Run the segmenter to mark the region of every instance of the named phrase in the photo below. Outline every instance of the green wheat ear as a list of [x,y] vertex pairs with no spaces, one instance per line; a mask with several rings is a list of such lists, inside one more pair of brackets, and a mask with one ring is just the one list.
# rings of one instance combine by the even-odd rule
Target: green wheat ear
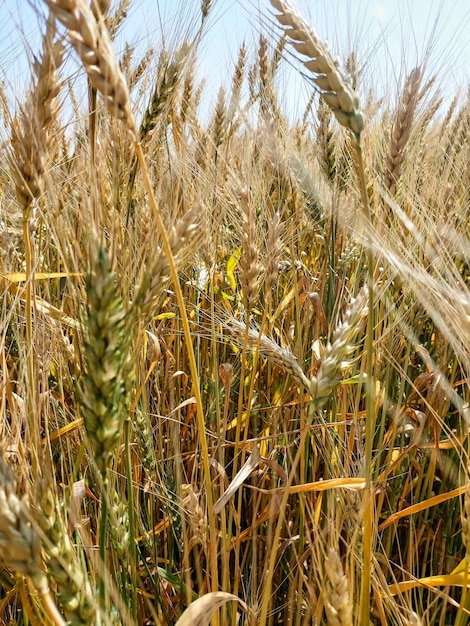
[[121,430],[128,398],[130,334],[126,328],[128,319],[106,251],[100,245],[92,262],[92,266],[86,282],[87,300],[86,336],[84,349],[85,361],[85,371],[79,384],[78,393],[87,437],[92,447],[99,470],[104,474],[110,464],[112,457],[121,437]]

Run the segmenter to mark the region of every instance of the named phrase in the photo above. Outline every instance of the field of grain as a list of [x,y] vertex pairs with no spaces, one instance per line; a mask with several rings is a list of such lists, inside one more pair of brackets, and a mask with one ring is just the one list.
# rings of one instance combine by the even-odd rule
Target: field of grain
[[[29,87],[12,99],[5,85],[1,94],[0,175],[0,433],[0,622],[9,625],[275,626],[466,625],[470,615],[470,480],[468,459],[470,404],[470,94],[464,90],[452,98],[425,58],[402,77],[398,97],[376,92],[365,80],[363,60],[353,50],[338,63],[321,34],[285,0],[273,0],[262,20],[257,44],[233,51],[232,75],[210,102],[198,74],[198,53],[213,6],[203,0],[192,38],[168,37],[168,45],[138,53],[132,46],[115,46],[132,0],[43,0],[42,46],[31,55]],[[284,110],[277,76],[302,72],[312,97],[295,119]]]

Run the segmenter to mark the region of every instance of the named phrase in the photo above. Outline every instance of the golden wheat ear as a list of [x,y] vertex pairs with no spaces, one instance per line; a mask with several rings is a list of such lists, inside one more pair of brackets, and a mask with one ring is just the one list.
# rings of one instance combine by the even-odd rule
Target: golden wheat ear
[[97,20],[86,0],[44,0],[50,9],[53,16],[67,28],[70,41],[82,61],[93,88],[100,92],[109,114],[122,120],[135,138],[137,134],[135,122],[131,109],[128,87],[116,59],[110,35],[103,20]]
[[283,0],[271,0],[271,4],[279,13],[274,16],[283,28],[287,39],[298,53],[307,58],[301,62],[310,72],[314,83],[319,90],[321,96],[331,109],[339,123],[352,131],[355,136],[360,136],[364,126],[363,114],[360,110],[359,99],[346,77],[342,72],[337,61],[332,56],[326,44],[322,42],[316,32],[300,17],[289,3]]

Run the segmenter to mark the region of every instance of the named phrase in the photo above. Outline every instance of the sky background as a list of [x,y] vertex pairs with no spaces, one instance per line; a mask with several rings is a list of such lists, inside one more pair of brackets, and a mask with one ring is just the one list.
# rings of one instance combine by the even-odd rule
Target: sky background
[[[437,74],[439,83],[449,101],[459,87],[464,93],[470,80],[470,0],[299,0],[295,3],[301,14],[329,44],[334,55],[343,58],[353,49],[357,50],[360,62],[364,69],[364,83],[373,87],[375,94],[394,97],[403,78],[415,65],[426,59],[428,75]],[[268,33],[273,43],[278,32],[272,20],[272,11],[268,0],[213,0],[213,6],[198,54],[197,75],[207,80],[204,96],[205,105],[210,109],[215,101],[220,84],[230,88],[232,71],[241,43],[245,41],[254,58],[260,31]],[[171,51],[196,30],[200,20],[200,0],[134,0],[128,12],[128,17],[115,45],[119,54],[126,40],[134,45],[137,60],[151,45],[157,52],[164,43]],[[40,20],[37,16],[46,14],[45,4],[39,0],[0,0],[0,80],[6,85],[10,100],[20,97],[29,80],[30,56],[40,50]],[[286,108],[295,113],[296,107],[300,111],[310,88],[288,64],[284,64],[277,86]]]

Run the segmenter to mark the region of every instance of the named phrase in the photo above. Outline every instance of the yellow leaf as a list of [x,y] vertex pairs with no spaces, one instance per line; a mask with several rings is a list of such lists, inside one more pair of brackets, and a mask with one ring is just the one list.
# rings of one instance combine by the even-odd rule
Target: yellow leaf
[[237,266],[241,256],[241,247],[238,247],[228,259],[226,265],[226,272],[228,281],[233,291],[237,290],[236,289],[236,282],[234,272]]

